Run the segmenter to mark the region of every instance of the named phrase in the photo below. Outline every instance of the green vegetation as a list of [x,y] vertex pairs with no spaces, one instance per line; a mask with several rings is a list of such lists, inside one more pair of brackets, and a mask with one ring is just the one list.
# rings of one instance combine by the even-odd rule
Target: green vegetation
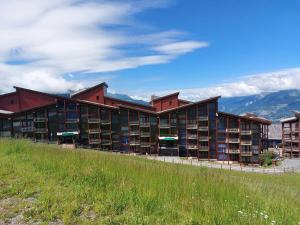
[[260,156],[260,161],[262,166],[268,166],[272,165],[273,159],[275,158],[275,154],[272,152],[264,152],[266,153],[262,153]]
[[[143,159],[139,157],[129,156],[86,150],[64,150],[57,146],[53,145],[34,144],[28,141],[0,139],[0,223],[22,212],[26,221],[42,221],[46,224],[51,221],[67,224],[244,224],[298,224],[300,220],[300,174],[277,175],[249,174],[238,172],[171,164]],[[14,203],[1,208],[1,204],[9,200]]]

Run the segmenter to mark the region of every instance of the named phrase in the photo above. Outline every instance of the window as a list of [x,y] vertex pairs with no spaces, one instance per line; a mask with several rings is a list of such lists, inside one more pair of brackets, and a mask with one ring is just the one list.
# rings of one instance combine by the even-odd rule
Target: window
[[96,100],[99,101],[99,96],[96,96]]
[[169,105],[172,105],[172,101],[169,101]]
[[11,99],[10,104],[14,104],[14,100],[12,100]]

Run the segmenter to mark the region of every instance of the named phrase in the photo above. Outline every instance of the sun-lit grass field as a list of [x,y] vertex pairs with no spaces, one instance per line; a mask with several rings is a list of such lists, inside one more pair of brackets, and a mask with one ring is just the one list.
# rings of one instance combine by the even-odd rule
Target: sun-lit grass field
[[[164,163],[155,161],[151,161],[138,157],[87,150],[64,150],[55,145],[36,144],[23,140],[17,140],[0,139],[0,221],[6,221],[22,213],[25,221],[29,223],[34,221],[47,223],[52,222],[66,224],[250,224],[300,224],[300,174],[287,174],[283,176],[245,173]],[[13,200],[13,204],[6,203]]]

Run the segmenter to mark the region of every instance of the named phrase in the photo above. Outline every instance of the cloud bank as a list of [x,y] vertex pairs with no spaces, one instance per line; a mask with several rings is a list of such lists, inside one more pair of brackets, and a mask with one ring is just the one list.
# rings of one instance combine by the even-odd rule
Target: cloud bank
[[13,85],[22,86],[50,92],[56,92],[65,90],[82,88],[85,84],[77,80],[76,82],[65,78],[65,74],[108,72],[154,64],[166,63],[183,54],[208,46],[208,43],[194,40],[189,40],[184,32],[173,30],[161,30],[143,24],[136,20],[136,14],[152,8],[166,7],[169,2],[165,0],[145,1],[130,0],[124,1],[64,0],[29,0],[25,1],[11,0],[9,1],[0,1],[0,28],[1,32],[0,39],[0,90],[4,92],[9,91]]
[[[263,92],[272,92],[281,90],[294,89],[300,89],[300,68],[292,68],[288,69],[271,72],[251,75],[245,76],[241,78],[236,82],[226,83],[206,88],[200,88],[182,89],[158,91],[153,94],[159,95],[163,95],[174,92],[180,91],[180,97],[187,100],[194,101],[200,100],[206,98],[216,96],[228,97],[239,96],[244,96],[256,94],[259,94]],[[145,94],[133,94],[132,97],[148,101],[151,93],[147,93]]]

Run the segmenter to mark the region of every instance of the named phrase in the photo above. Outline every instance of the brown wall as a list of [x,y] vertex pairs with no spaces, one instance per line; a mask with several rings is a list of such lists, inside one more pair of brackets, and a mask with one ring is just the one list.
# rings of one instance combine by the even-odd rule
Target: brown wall
[[18,94],[16,92],[12,92],[14,93],[11,93],[3,95],[0,96],[0,109],[1,109],[9,111],[16,112],[20,111],[19,101]]
[[156,109],[156,111],[161,111],[178,107],[179,106],[179,102],[178,95],[174,95],[163,98],[157,99],[158,100],[153,100],[153,105]]
[[89,90],[85,92],[83,92],[73,97],[75,99],[77,99],[89,101],[104,104],[105,102],[104,97],[106,89],[107,88],[103,85]]

